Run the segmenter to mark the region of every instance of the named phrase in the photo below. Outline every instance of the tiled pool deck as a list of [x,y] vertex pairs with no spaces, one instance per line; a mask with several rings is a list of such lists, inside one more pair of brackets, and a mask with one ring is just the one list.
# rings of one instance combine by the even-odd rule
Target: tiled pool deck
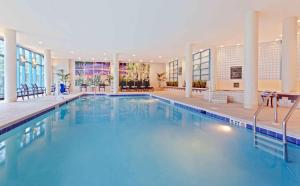
[[[185,98],[183,93],[171,91],[162,91],[160,92],[134,93],[124,93],[127,94],[151,94],[162,98],[171,100],[171,102],[175,101],[175,105],[179,107],[183,107],[187,109],[192,109],[194,108],[200,112],[213,117],[218,118],[227,122],[249,128],[252,126],[246,124],[252,124],[252,116],[256,109],[244,109],[242,105],[233,103],[227,104],[216,104],[210,103],[205,100],[199,95],[194,95],[190,98]],[[56,107],[80,96],[85,93],[78,93],[64,96],[64,99],[58,99],[54,96],[48,96],[35,99],[31,99],[27,101],[20,101],[13,103],[0,103],[0,131],[5,128],[5,129],[10,130],[16,127],[28,119],[38,114],[41,114]],[[273,109],[269,108],[265,108],[260,115],[258,119],[258,124],[261,128],[262,133],[266,132],[270,135],[278,138],[283,137],[277,134],[281,132],[280,128],[281,128],[280,124],[274,124],[271,122],[273,118]],[[296,110],[289,122],[287,127],[288,135],[300,139],[300,110]],[[282,121],[283,118],[288,109],[286,108],[279,108],[278,111],[279,121]],[[290,141],[296,140],[293,137]],[[294,142],[298,144],[298,141]]]

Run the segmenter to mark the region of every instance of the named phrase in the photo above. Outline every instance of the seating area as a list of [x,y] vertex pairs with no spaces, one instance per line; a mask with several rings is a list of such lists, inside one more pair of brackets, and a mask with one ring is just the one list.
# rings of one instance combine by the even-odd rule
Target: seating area
[[21,87],[19,88],[17,88],[17,98],[22,98],[23,101],[26,96],[28,100],[29,98],[30,100],[30,96],[31,97],[35,98],[41,96],[39,95],[44,96],[46,95],[46,88],[44,87],[40,87],[36,84],[32,84],[31,88],[30,86],[29,88],[27,84],[21,84]]
[[150,86],[150,82],[146,80],[142,81],[142,80],[138,81],[131,81],[125,82],[127,81],[121,81],[120,84],[120,88],[122,92],[135,91],[135,92],[144,91],[154,91],[154,88]]

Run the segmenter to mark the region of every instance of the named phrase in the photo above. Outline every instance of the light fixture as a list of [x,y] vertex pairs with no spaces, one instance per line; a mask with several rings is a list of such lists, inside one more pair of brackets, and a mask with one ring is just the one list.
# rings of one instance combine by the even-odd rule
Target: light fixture
[[220,125],[219,127],[219,131],[220,130],[226,133],[233,131],[231,130],[233,129],[229,126],[225,125]]
[[38,44],[41,45],[44,43],[42,41],[38,41]]
[[74,51],[70,51],[71,54],[74,54]]
[[20,56],[20,61],[23,63],[25,63],[27,60],[25,56],[23,55]]
[[153,63],[153,60],[150,60],[150,63]]
[[300,23],[300,19],[296,21],[298,22],[299,23]]
[[103,55],[106,56],[107,54],[106,55],[105,51]]
[[275,41],[280,41],[282,39],[276,38]]
[[224,48],[224,45],[221,45],[218,47],[223,48]]
[[157,57],[161,59],[162,57],[163,56],[159,56]]
[[34,57],[32,60],[32,66],[35,67],[36,65],[36,61]]
[[78,57],[78,60],[81,60],[81,57]]
[[236,44],[236,46],[240,46],[242,44]]
[[134,54],[131,56],[135,57],[137,55]]
[[138,61],[143,62],[143,60],[141,59]]

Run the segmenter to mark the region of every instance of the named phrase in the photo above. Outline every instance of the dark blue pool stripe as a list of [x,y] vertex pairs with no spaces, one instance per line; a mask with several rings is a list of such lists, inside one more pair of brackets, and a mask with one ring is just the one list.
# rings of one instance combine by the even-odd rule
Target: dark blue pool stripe
[[16,123],[12,124],[1,129],[0,130],[0,135],[1,135],[10,131],[26,123],[27,122],[32,120],[55,109],[55,106],[48,108],[43,111],[36,114],[27,118],[21,120]]
[[[230,123],[230,118],[226,117],[213,113],[207,111],[199,108],[197,108],[183,104],[174,101],[174,106],[196,113],[201,114],[203,114],[212,118],[220,120],[227,123]],[[269,130],[259,127],[257,127],[257,132],[270,136],[277,139],[282,140],[282,134]],[[287,136],[287,141],[290,143],[300,146],[300,139],[294,138],[296,137]],[[171,103],[171,101],[163,98],[152,95],[152,97],[153,97],[160,100],[164,102]],[[251,124],[246,124],[246,128],[252,130],[253,128]]]
[[[275,138],[279,140],[282,140],[283,139],[283,135],[280,133],[275,132],[270,130],[259,127],[256,127],[256,131],[259,133]],[[300,139],[294,138],[296,137],[287,136],[287,141],[290,143],[300,146]],[[250,130],[253,130],[253,126],[250,124],[246,124],[246,128]]]
[[214,113],[212,113],[202,109],[193,107],[186,105],[176,102],[173,104],[177,107],[185,109],[199,114],[203,114],[212,118],[220,120],[227,123],[230,123],[230,118],[218,115]]

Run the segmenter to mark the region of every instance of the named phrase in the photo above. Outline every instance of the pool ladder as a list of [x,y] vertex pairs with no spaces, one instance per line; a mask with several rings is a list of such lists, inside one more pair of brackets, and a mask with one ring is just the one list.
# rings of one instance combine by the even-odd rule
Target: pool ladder
[[266,99],[263,100],[263,102],[258,108],[254,114],[253,118],[254,120],[253,125],[253,129],[254,145],[255,147],[267,152],[271,154],[287,161],[288,157],[287,150],[287,133],[286,131],[287,127],[287,123],[300,101],[300,97],[298,96],[294,103],[285,116],[281,124],[282,136],[282,140],[269,136],[262,134],[257,132],[257,118],[259,114],[267,104],[267,102],[270,98],[274,97],[275,101],[274,106],[274,121],[276,124],[278,119],[277,108],[277,93],[275,92],[268,92],[266,95]]

